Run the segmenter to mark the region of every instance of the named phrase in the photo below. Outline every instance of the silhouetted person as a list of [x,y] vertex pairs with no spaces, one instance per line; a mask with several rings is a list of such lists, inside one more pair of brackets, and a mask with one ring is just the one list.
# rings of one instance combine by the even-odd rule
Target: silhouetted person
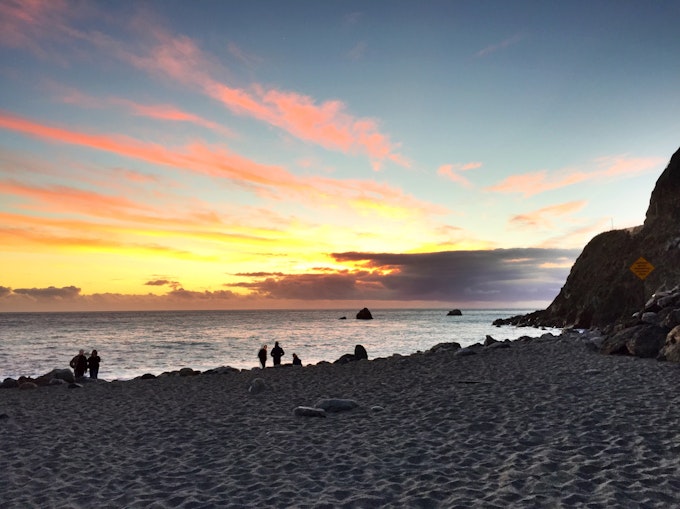
[[91,354],[88,360],[88,366],[91,379],[98,379],[98,374],[100,362],[100,358],[98,354],[97,350],[92,350]]
[[298,357],[296,353],[293,353],[292,355],[293,359],[292,364],[302,366],[302,362],[300,358]]
[[258,357],[260,361],[262,369],[264,369],[266,365],[267,355],[267,345],[263,345],[263,347],[259,350],[258,355]]
[[77,355],[70,361],[70,367],[73,368],[75,378],[79,378],[83,377],[87,369],[88,362],[83,349],[81,349]]
[[273,359],[273,363],[275,367],[276,366],[280,365],[281,361],[281,357],[285,354],[284,350],[280,347],[278,341],[276,341],[274,347],[271,352],[271,355]]

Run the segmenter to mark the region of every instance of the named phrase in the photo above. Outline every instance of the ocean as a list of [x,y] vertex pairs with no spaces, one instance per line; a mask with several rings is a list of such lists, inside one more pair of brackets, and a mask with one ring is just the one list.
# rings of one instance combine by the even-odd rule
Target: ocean
[[560,333],[559,329],[520,328],[511,326],[493,327],[493,320],[533,311],[524,309],[462,310],[462,316],[447,316],[448,309],[379,309],[371,310],[374,320],[356,320],[357,310],[166,311],[146,312],[28,313],[0,313],[0,378],[43,375],[55,368],[66,368],[78,349],[97,350],[102,360],[98,378],[108,380],[128,380],[146,373],[158,374],[186,367],[202,371],[223,366],[249,370],[258,366],[257,352],[264,343],[271,349],[277,340],[285,351],[282,363],[290,363],[295,352],[305,365],[326,361],[333,362],[344,354],[354,352],[355,345],[360,344],[366,348],[369,358],[388,357],[394,354],[406,355],[426,350],[439,343],[455,341],[465,346],[484,341],[487,334],[499,340],[514,339],[524,335],[537,336],[547,332]]

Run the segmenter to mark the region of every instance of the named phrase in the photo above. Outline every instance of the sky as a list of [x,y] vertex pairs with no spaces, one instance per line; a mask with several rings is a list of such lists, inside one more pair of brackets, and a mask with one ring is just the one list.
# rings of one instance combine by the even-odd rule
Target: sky
[[599,233],[642,224],[654,184],[680,143],[680,38],[677,33],[678,1],[578,0],[567,2],[513,0],[385,1],[138,1],[0,0],[0,311],[71,311],[157,309],[265,309],[394,307],[545,308],[558,293],[586,242]]

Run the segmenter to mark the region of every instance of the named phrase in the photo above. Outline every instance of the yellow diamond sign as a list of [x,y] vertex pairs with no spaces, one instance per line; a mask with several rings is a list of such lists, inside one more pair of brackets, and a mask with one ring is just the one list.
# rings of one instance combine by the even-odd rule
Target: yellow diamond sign
[[654,266],[644,258],[640,257],[631,265],[630,269],[639,279],[643,280],[654,270]]

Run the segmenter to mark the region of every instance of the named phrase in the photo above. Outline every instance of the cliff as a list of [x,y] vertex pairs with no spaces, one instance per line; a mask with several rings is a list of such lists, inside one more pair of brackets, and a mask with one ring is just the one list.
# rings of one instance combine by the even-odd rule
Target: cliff
[[[508,324],[584,328],[605,327],[628,321],[632,315],[643,308],[646,300],[655,292],[672,289],[680,283],[680,148],[672,157],[667,167],[658,179],[652,193],[644,225],[625,230],[613,230],[598,235],[589,242],[575,262],[561,291],[551,304],[544,310],[494,322]],[[654,269],[643,282],[629,269],[640,256],[653,265]]]

